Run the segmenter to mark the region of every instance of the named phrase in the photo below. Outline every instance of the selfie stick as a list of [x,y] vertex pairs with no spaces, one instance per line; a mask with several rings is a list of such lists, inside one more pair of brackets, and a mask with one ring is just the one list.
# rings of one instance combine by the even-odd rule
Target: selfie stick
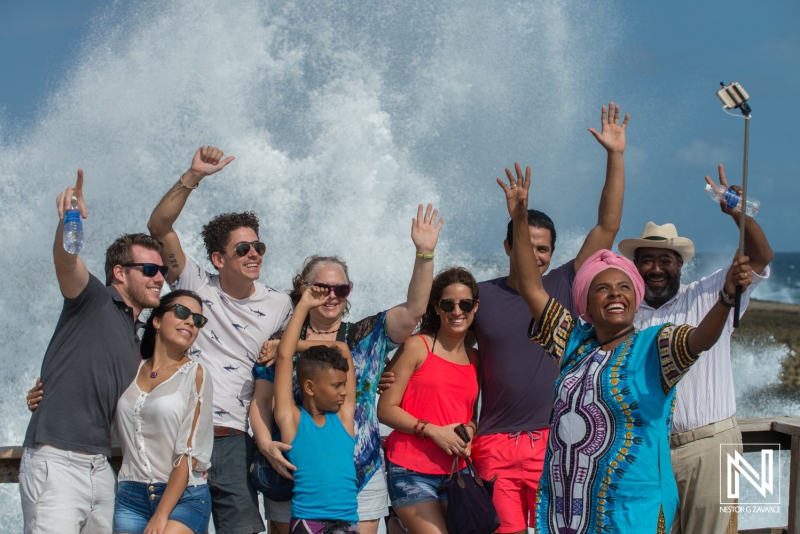
[[[749,95],[737,81],[727,85],[721,82],[722,89],[718,90],[716,94],[722,102],[724,110],[738,108],[744,117],[745,124],[744,129],[744,145],[742,191],[740,203],[739,240],[739,258],[744,256],[744,240],[746,220],[746,205],[749,137],[749,121],[751,117],[751,109],[747,102]],[[735,302],[733,325],[735,329],[739,327],[740,312],[742,289],[741,285],[736,285]]]

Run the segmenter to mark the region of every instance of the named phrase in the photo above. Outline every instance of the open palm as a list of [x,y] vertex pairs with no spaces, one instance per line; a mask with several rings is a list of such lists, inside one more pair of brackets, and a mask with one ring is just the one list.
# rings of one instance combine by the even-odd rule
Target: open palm
[[429,203],[423,217],[423,204],[418,205],[418,213],[416,218],[412,219],[412,223],[411,238],[418,252],[423,253],[432,253],[435,249],[438,239],[439,233],[443,223],[444,219],[440,217],[437,224],[438,209],[434,209]]
[[506,198],[509,215],[513,218],[515,213],[523,211],[527,213],[528,205],[528,197],[531,180],[530,178],[531,170],[530,166],[526,167],[525,174],[523,175],[520,164],[515,162],[515,167],[516,177],[507,167],[505,171],[510,185],[506,185],[500,178],[495,179],[503,190]]
[[601,133],[599,133],[593,128],[589,128],[589,130],[603,147],[610,152],[623,152],[626,145],[626,136],[625,132],[629,119],[629,114],[626,114],[621,124],[619,122],[621,116],[620,107],[611,102],[607,108],[603,106],[601,112]]

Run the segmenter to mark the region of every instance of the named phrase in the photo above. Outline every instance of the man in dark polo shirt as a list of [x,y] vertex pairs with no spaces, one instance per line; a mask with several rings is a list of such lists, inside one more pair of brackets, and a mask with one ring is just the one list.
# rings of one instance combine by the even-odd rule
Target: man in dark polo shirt
[[[138,317],[142,310],[158,305],[165,270],[160,257],[161,243],[146,234],[129,234],[121,236],[107,249],[105,265],[106,285],[89,272],[80,257],[66,252],[62,242],[62,221],[58,222],[53,252],[56,274],[64,300],[62,312],[44,357],[41,372],[42,385],[48,389],[32,416],[26,434],[19,476],[22,505],[26,533],[111,533],[115,494],[115,477],[107,458],[111,456],[112,434],[111,427],[119,397],[136,377],[139,359]],[[69,187],[57,197],[57,206],[60,219],[70,206],[73,195],[77,200],[82,216],[87,218],[82,192],[83,174],[79,169],[76,188]]]
[[[479,283],[480,305],[473,324],[481,357],[481,374],[480,379],[482,400],[477,437],[473,440],[472,453],[476,467],[483,478],[489,479],[497,475],[492,498],[502,524],[497,533],[524,533],[534,525],[536,491],[543,467],[553,400],[553,388],[559,370],[554,362],[539,346],[528,339],[527,334],[532,316],[518,290],[518,281],[512,262],[508,276]],[[586,259],[597,250],[611,248],[621,221],[624,187],[623,152],[626,144],[625,131],[628,115],[620,125],[620,110],[611,103],[608,110],[602,107],[602,133],[589,129],[607,152],[606,180],[601,195],[597,225],[589,232],[576,258],[546,274],[555,246],[556,234],[552,219],[538,210],[529,210],[528,219],[531,240],[545,287],[549,294],[574,313],[571,288],[577,271]],[[509,222],[504,247],[510,258],[513,243],[512,222]],[[521,168],[516,164],[516,174],[521,181]],[[514,188],[510,169],[505,170]]]

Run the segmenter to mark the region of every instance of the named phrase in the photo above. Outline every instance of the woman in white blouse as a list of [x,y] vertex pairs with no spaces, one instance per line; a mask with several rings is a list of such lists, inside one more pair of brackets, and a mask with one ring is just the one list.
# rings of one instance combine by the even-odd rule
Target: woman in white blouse
[[123,451],[123,462],[119,475],[114,517],[114,533],[171,534],[206,533],[211,512],[211,498],[203,473],[209,468],[213,442],[212,409],[212,387],[201,366],[188,358],[188,351],[206,322],[200,298],[192,291],[178,290],[164,296],[147,321],[141,343],[141,363],[137,377],[119,400],[115,421],[117,435]]

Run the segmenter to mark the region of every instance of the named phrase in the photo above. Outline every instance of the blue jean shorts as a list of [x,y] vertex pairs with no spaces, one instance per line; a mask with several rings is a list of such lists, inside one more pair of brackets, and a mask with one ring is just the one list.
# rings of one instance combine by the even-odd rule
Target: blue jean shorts
[[[388,492],[391,504],[394,509],[429,501],[437,501],[441,503],[447,503],[447,490],[450,480],[450,475],[432,475],[419,473],[392,463],[386,459]],[[467,473],[466,467],[461,474]]]
[[[137,482],[124,481],[118,483],[118,487],[114,511],[113,528],[113,533],[124,533],[137,534],[142,533],[156,510],[167,484],[159,483],[149,484]],[[207,484],[195,486],[188,486],[167,519],[179,522],[196,534],[205,534],[208,528],[211,514],[211,501],[210,494]]]

